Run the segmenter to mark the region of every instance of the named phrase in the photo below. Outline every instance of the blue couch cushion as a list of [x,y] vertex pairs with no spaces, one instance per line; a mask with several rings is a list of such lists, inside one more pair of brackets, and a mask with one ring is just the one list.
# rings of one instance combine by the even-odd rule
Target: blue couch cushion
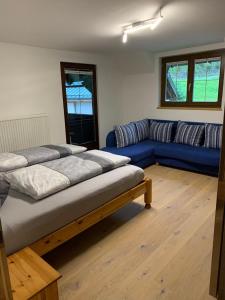
[[153,140],[161,142],[170,143],[171,141],[172,134],[173,122],[166,122],[168,123],[161,122],[151,121],[150,126],[150,130],[149,137],[152,141]]
[[106,147],[115,147],[117,146],[116,139],[115,130],[112,130],[114,131],[110,131],[107,135],[106,140]]
[[128,124],[115,126],[115,132],[117,144],[117,148],[125,147],[130,145],[137,144],[138,142],[138,138],[137,131],[136,127],[134,123],[130,123]]
[[182,144],[185,144],[193,146],[200,146],[201,140],[202,142],[202,138],[204,131],[204,125],[191,125],[181,121],[179,121],[177,126],[177,130],[174,142]]
[[138,140],[140,142],[144,140],[148,139],[149,135],[149,127],[150,129],[149,120],[147,119],[142,119],[144,120],[140,120],[133,123],[135,124],[137,130]]
[[203,147],[195,147],[187,145],[172,143],[169,144],[161,143],[157,145],[155,145],[155,155],[158,156],[163,157],[172,158],[185,161],[214,167],[219,165],[220,155],[220,151],[217,149],[210,149]]
[[132,162],[137,162],[144,159],[154,155],[154,151],[155,145],[156,143],[149,140],[146,140],[137,144],[122,148],[112,147],[106,147],[101,150],[105,151],[110,152],[115,154],[122,155],[130,157]]
[[204,147],[209,148],[213,148],[220,149],[222,145],[222,134],[223,126],[221,125],[209,124],[205,124],[205,138]]

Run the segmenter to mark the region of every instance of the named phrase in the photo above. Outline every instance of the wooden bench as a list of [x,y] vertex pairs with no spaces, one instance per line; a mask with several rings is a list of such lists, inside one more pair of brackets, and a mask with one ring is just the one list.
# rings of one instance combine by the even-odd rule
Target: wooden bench
[[36,300],[58,300],[58,289],[57,282],[61,275],[54,269],[49,265],[37,254],[31,249],[27,247],[6,258],[3,240],[2,237],[1,222],[0,225],[0,296],[0,300],[29,300],[27,299]]
[[28,247],[8,257],[8,263],[13,299],[16,300],[30,299],[35,300],[43,299],[48,300],[58,300],[58,293],[57,280],[62,276],[31,249]]

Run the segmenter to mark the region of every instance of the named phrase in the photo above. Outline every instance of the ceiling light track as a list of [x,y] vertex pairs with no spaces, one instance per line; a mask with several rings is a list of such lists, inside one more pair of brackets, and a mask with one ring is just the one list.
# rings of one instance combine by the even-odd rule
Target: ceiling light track
[[149,28],[152,30],[154,30],[161,22],[163,18],[162,14],[160,9],[159,17],[155,18],[148,19],[141,21],[136,22],[129,25],[123,28],[122,41],[124,43],[126,43],[128,39],[128,34],[131,34],[144,29]]

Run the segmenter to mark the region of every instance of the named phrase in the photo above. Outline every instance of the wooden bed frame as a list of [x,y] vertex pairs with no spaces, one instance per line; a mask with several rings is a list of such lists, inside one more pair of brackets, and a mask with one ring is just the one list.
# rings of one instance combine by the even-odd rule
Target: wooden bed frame
[[9,273],[8,269],[7,260],[5,252],[4,244],[3,239],[3,235],[1,223],[1,219],[0,221],[0,300],[12,300],[11,286],[9,277]]
[[144,193],[145,208],[150,209],[152,200],[152,182],[150,178],[145,178],[142,182],[133,188],[115,198],[109,202],[85,215],[72,222],[56,231],[42,238],[29,246],[36,253],[41,256],[47,253],[80,233],[95,224],[112,214],[118,210],[126,204],[132,201]]
[[[88,228],[97,223],[118,210],[128,203],[134,200],[139,196],[144,195],[145,208],[150,210],[152,199],[152,181],[148,178],[144,178],[144,180],[136,186],[118,196],[109,202],[74,221],[52,233],[37,241],[25,248],[13,254],[8,257],[8,264],[16,260],[23,259],[26,257],[26,252],[33,251],[28,255],[31,256],[32,252],[34,258],[36,254],[36,263],[39,267],[39,270],[42,266],[47,272],[47,265],[45,261],[41,262],[40,257],[49,252],[70,239],[74,237]],[[7,259],[5,253],[3,239],[0,239],[0,300],[4,299],[5,300],[17,299],[16,295],[21,293],[21,286],[18,287],[18,283],[15,282],[13,274],[8,270]],[[45,300],[52,299],[52,291],[50,296],[48,289],[51,287],[46,284],[46,287],[41,289],[35,296],[23,298],[26,299],[38,300],[45,296]],[[58,300],[57,281],[60,276],[56,274],[52,280],[52,284],[54,284],[54,299]],[[31,287],[32,277],[29,273],[27,276],[30,277],[29,284],[29,290]],[[26,280],[22,286],[23,291],[26,287]],[[49,273],[52,274],[52,269],[49,265]],[[0,223],[0,238],[2,235]],[[15,290],[12,298],[12,289]],[[12,288],[10,287],[10,279],[11,277],[11,284]],[[18,269],[16,272],[18,278]],[[25,277],[23,273],[21,277]],[[34,289],[37,288],[35,285]]]

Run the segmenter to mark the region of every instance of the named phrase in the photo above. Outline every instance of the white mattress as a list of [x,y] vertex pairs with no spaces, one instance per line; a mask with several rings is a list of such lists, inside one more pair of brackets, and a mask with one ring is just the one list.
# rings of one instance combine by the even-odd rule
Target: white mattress
[[4,239],[6,248],[7,255],[11,254],[43,237],[48,234],[62,227],[76,219],[84,215],[105,203],[111,200],[115,197],[135,186],[143,180],[144,176],[143,170],[135,166],[127,165],[78,184],[56,194],[39,201],[34,200],[30,197],[14,191],[10,190],[9,194],[0,211],[0,215],[2,222]]

